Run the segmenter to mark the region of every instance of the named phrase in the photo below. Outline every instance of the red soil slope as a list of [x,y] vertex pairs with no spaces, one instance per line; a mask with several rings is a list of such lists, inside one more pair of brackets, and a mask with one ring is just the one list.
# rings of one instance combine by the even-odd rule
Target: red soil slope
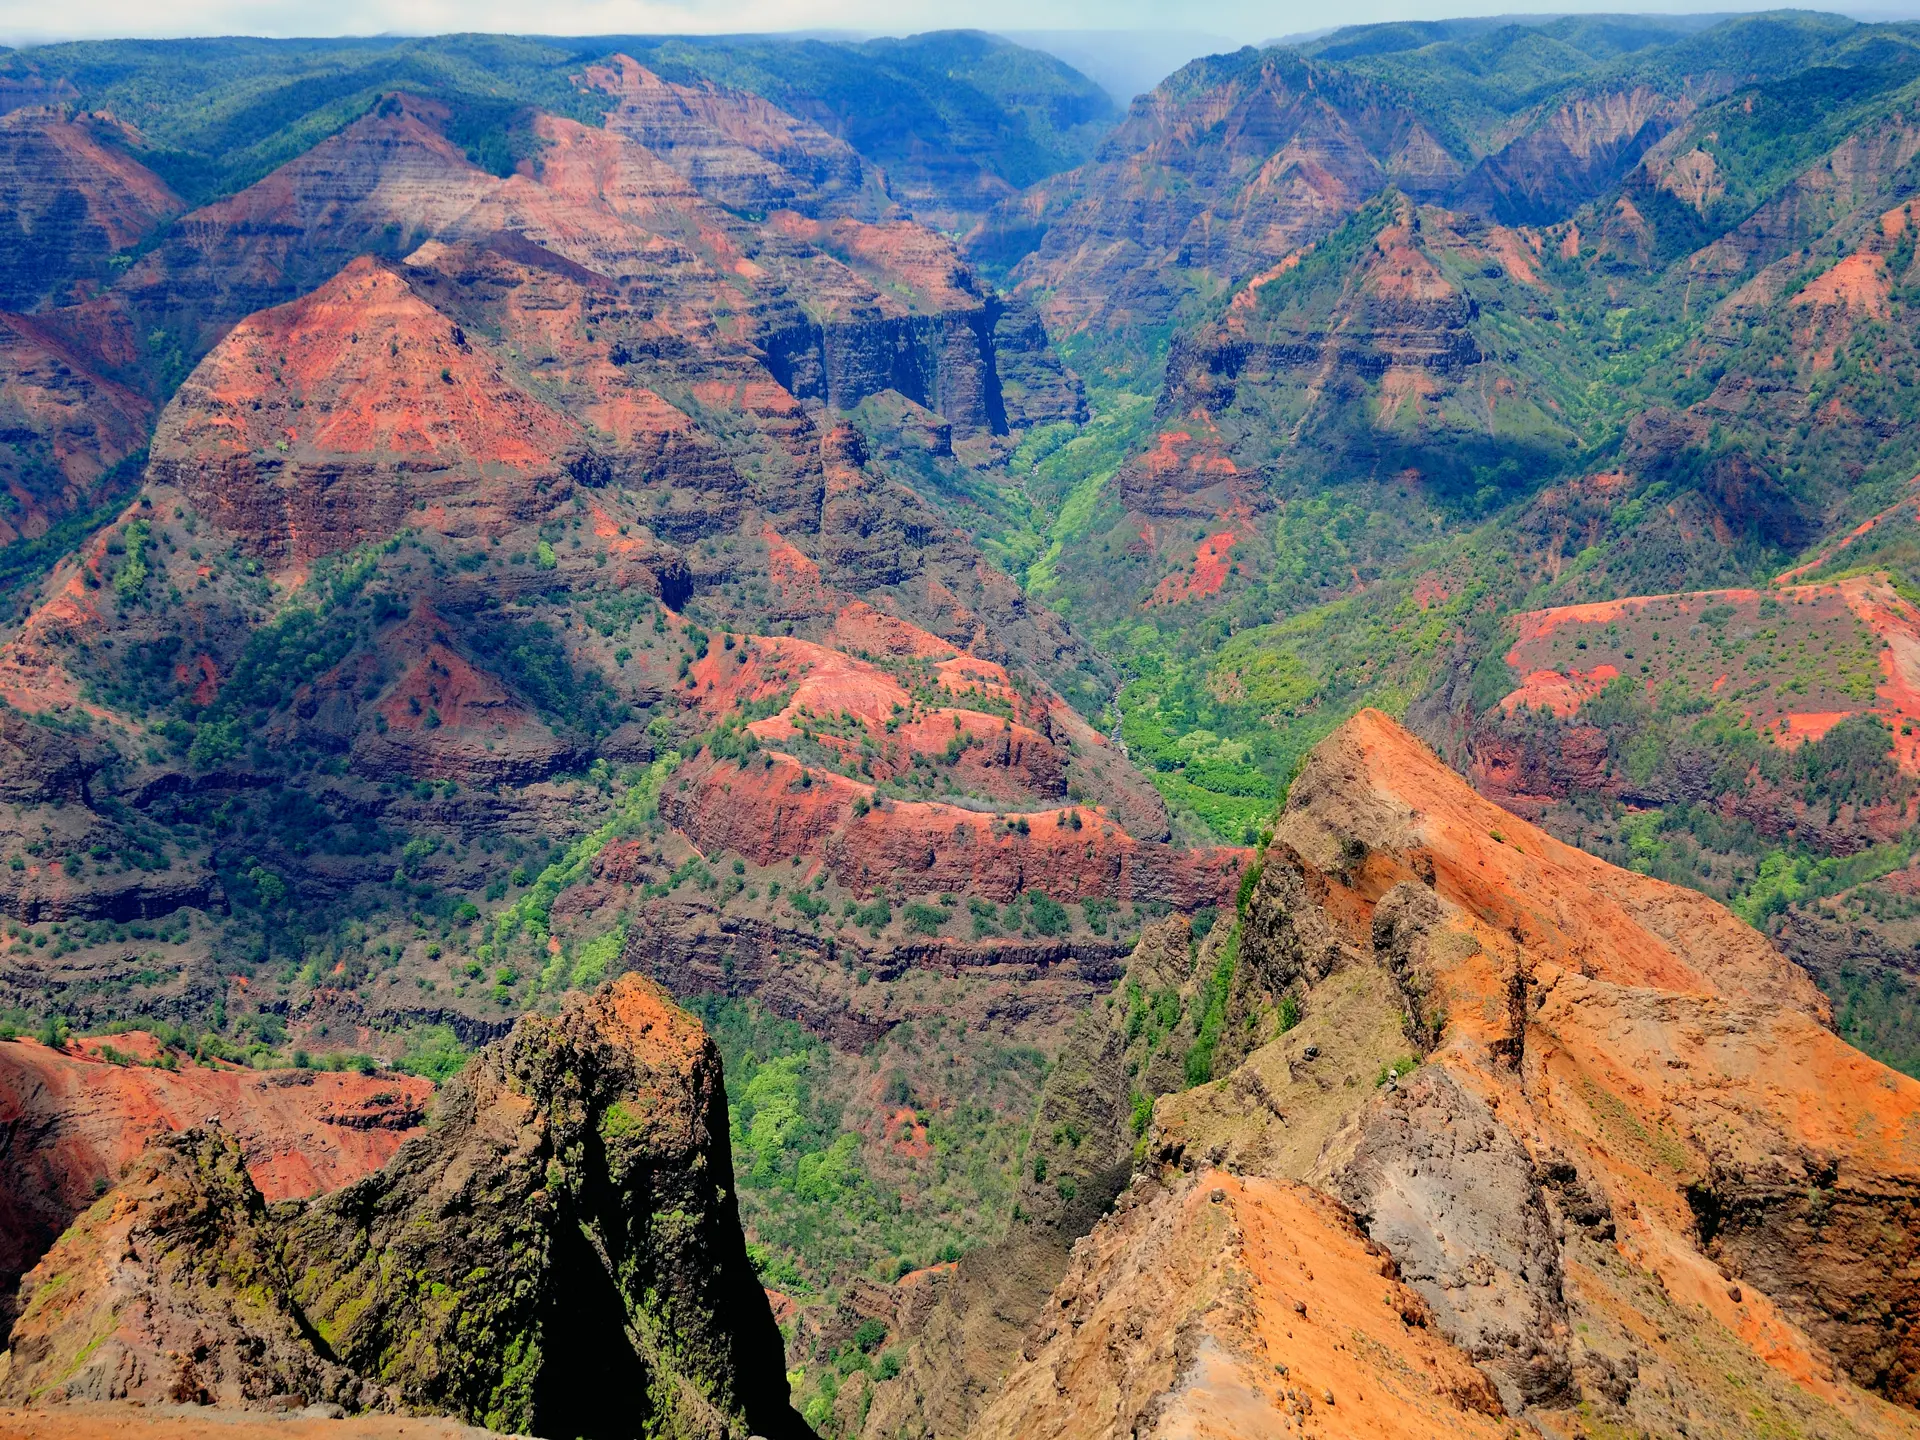
[[[1326,913],[1370,951],[1379,933],[1373,909],[1397,885],[1433,895],[1440,910],[1408,961],[1423,1013],[1444,1017],[1444,1037],[1428,1063],[1482,1101],[1534,1156],[1566,1156],[1610,1209],[1625,1277],[1590,1270],[1580,1277],[1594,1305],[1630,1307],[1637,1275],[1653,1277],[1671,1304],[1694,1307],[1798,1387],[1865,1422],[1876,1413],[1842,1375],[1911,1405],[1920,1391],[1920,1359],[1905,1318],[1920,1309],[1912,1259],[1920,1250],[1910,1197],[1920,1192],[1920,1084],[1853,1050],[1828,1028],[1827,1004],[1804,973],[1723,908],[1692,892],[1616,868],[1554,839],[1479,796],[1406,732],[1378,712],[1363,712],[1321,747],[1298,781],[1275,836],[1313,869],[1345,876],[1327,890]],[[1403,1178],[1409,1208],[1423,1211],[1445,1178],[1429,1164]],[[1628,1331],[1653,1333],[1648,1320],[1626,1314]]]
[[1136,839],[1099,811],[1081,806],[999,815],[934,801],[875,800],[872,786],[765,751],[743,763],[704,756],[682,768],[662,802],[662,813],[703,851],[727,850],[766,866],[796,855],[816,855],[838,883],[860,896],[895,888],[918,894],[969,893],[1004,903],[1027,889],[1067,901],[1098,897],[1134,901],[1163,901],[1181,909],[1230,904],[1251,851],[1234,846],[1184,850]]
[[1525,704],[1571,718],[1586,701],[1622,674],[1644,685],[1650,697],[1667,684],[1738,706],[1745,719],[1777,743],[1790,746],[1820,737],[1848,715],[1876,714],[1895,732],[1896,754],[1904,768],[1920,771],[1920,738],[1910,732],[1920,720],[1920,611],[1879,577],[1858,576],[1836,582],[1639,597],[1561,607],[1514,616],[1515,641],[1505,658],[1522,682],[1500,702],[1506,712]]
[[[763,748],[739,761],[704,755],[678,773],[663,801],[663,814],[703,851],[727,850],[765,866],[799,856],[818,858],[840,884],[864,896],[895,886],[926,893],[969,892],[1004,902],[1028,888],[1062,899],[1162,900],[1184,908],[1229,901],[1250,853],[1234,846],[1181,852],[1136,838],[1100,805],[1070,800],[1066,774],[1074,756],[1103,748],[1083,723],[1073,724],[1053,696],[1020,694],[1003,668],[857,600],[841,607],[829,635],[840,644],[874,658],[863,659],[827,645],[782,636],[724,635],[689,669],[686,691],[713,720],[753,714],[742,726]],[[993,809],[943,801],[889,798],[875,787],[923,769],[941,776]]]
[[256,553],[302,562],[390,534],[426,500],[425,522],[451,534],[494,533],[529,513],[539,498],[538,480],[556,475],[564,455],[585,445],[578,425],[513,384],[489,354],[411,290],[404,278],[378,261],[361,258],[309,297],[247,318],[201,365],[163,416],[154,441],[157,477],[177,485]]

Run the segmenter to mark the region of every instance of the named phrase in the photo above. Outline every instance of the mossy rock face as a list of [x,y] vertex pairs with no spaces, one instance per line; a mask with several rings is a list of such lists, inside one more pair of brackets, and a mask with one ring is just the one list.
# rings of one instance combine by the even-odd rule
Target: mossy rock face
[[0,1361],[0,1403],[11,1405],[130,1399],[240,1406],[290,1394],[358,1409],[385,1407],[391,1400],[381,1386],[337,1363],[325,1345],[315,1343],[279,1254],[280,1222],[288,1207],[269,1210],[250,1178],[238,1143],[216,1128],[161,1136],[133,1162],[117,1187],[83,1213],[23,1282],[23,1311],[10,1336],[11,1349]]
[[223,1316],[241,1317],[230,1348],[243,1352],[254,1315],[331,1386],[259,1372],[234,1380],[240,1404],[286,1393],[325,1394],[343,1404],[447,1412],[500,1431],[591,1437],[803,1437],[807,1430],[788,1405],[780,1337],[748,1259],[727,1177],[732,1173],[720,1060],[704,1030],[647,980],[629,975],[549,1016],[528,1016],[445,1088],[433,1130],[410,1141],[380,1173],[311,1203],[265,1207],[234,1145],[217,1133],[189,1132],[155,1149],[145,1171],[143,1268],[184,1320],[199,1320],[200,1296],[216,1297]]

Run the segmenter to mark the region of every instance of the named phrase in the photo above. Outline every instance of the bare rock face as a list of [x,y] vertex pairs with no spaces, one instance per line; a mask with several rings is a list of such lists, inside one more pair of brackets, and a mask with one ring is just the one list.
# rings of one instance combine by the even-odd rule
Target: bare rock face
[[1909,1341],[1920,1294],[1909,1275],[1916,1252],[1915,1217],[1920,1214],[1920,1189],[1909,1179],[1842,1175],[1840,1166],[1816,1153],[1777,1158],[1770,1163],[1719,1166],[1690,1193],[1706,1252],[1745,1283],[1781,1300],[1859,1382],[1909,1405],[1920,1404],[1920,1375]]
[[1700,102],[1694,95],[1676,99],[1643,85],[1576,96],[1540,118],[1532,127],[1480,162],[1460,183],[1460,200],[1467,206],[1484,210],[1509,223],[1552,223],[1616,182]]
[[247,1175],[238,1146],[219,1132],[185,1132],[150,1149],[128,1185],[91,1210],[29,1278],[3,1385],[8,1398],[60,1391],[68,1398],[205,1399],[256,1407],[286,1396],[320,1397],[348,1408],[428,1409],[519,1432],[589,1436],[803,1437],[806,1429],[787,1405],[778,1331],[747,1258],[735,1208],[719,1057],[702,1029],[649,982],[630,975],[548,1017],[532,1016],[474,1060],[442,1096],[433,1128],[369,1178],[313,1203],[269,1209]]
[[[1839,1042],[1807,977],[1712,902],[1565,847],[1483,799],[1384,715],[1364,711],[1321,745],[1295,781],[1233,943],[1201,952],[1197,969],[1227,980],[1216,1060],[1251,1042],[1239,1065],[1154,1102],[1139,1175],[1079,1245],[1001,1389],[966,1432],[929,1423],[909,1433],[1268,1436],[1308,1422],[1331,1433],[1470,1434],[1520,1418],[1551,1434],[1594,1420],[1628,1433],[1736,1435],[1712,1415],[1836,1436],[1912,1434],[1911,1279],[1919,1164],[1909,1122],[1920,1087]],[[941,1415],[937,1392],[920,1398],[920,1415]],[[1178,1053],[1193,1032],[1176,1028],[1164,1043]],[[1283,1210],[1283,1242],[1262,1239]]]
[[[1288,847],[1302,887],[1323,876],[1322,915],[1368,948],[1403,997],[1409,1046],[1427,1059],[1410,1079],[1384,1084],[1323,1154],[1317,1178],[1353,1207],[1432,1307],[1436,1324],[1487,1370],[1511,1408],[1566,1405],[1579,1396],[1654,1420],[1669,1397],[1633,1386],[1639,1353],[1599,1343],[1596,1306],[1649,1304],[1630,1276],[1574,1279],[1569,1260],[1617,1243],[1663,1293],[1692,1297],[1782,1377],[1800,1376],[1805,1355],[1831,1354],[1855,1383],[1907,1400],[1911,1361],[1902,1345],[1916,1154],[1888,1130],[1913,1102],[1913,1083],[1845,1047],[1825,1026],[1826,1006],[1802,973],[1711,901],[1614,868],[1556,842],[1481,799],[1382,717],[1364,713],[1321,747],[1295,785],[1274,842]],[[1721,1377],[1667,1355],[1689,1384],[1711,1388]],[[1879,1226],[1871,1247],[1846,1238]]]
[[[808,285],[821,295],[810,313],[797,316],[765,337],[769,369],[796,396],[824,400],[833,410],[849,410],[887,389],[944,416],[962,434],[1007,432],[1009,419],[995,359],[1002,302],[960,258],[950,241],[910,221],[869,224],[843,219],[827,224],[781,214],[771,228],[784,239],[802,243],[845,266],[851,275],[831,285],[832,272],[816,264]],[[1023,364],[1033,383],[1052,388],[1070,384],[1039,336],[1040,354],[1032,354],[1033,335],[1015,339],[1029,351]]]
[[101,745],[89,738],[68,736],[35,724],[16,713],[0,714],[0,800],[15,804],[85,802],[89,796],[89,783],[108,759]]
[[1365,1115],[1354,1155],[1332,1181],[1332,1192],[1358,1215],[1367,1234],[1392,1252],[1405,1279],[1434,1307],[1439,1327],[1488,1370],[1512,1410],[1571,1399],[1573,1374],[1566,1350],[1570,1336],[1557,1246],[1530,1155],[1487,1106],[1438,1069],[1418,1076]]

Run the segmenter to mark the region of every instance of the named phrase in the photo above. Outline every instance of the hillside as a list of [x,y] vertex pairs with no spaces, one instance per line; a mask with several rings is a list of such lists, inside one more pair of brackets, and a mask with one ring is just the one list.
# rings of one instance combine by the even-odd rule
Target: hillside
[[[613,102],[601,125],[531,113],[539,163],[502,177],[462,153],[457,104],[391,91],[351,123],[244,189],[189,211],[86,297],[15,322],[73,361],[71,395],[102,445],[118,405],[144,403],[134,492],[104,490],[111,517],[29,589],[0,661],[17,798],[1,1003],[23,1023],[165,1021],[189,1049],[269,1066],[342,1052],[428,1068],[627,968],[714,1000],[715,1029],[775,1037],[807,1124],[777,1131],[744,1204],[757,1250],[803,1312],[827,1316],[857,1274],[962,1248],[995,1222],[1006,1164],[1061,1024],[1110,978],[1146,917],[1230,902],[1247,852],[1171,844],[1161,799],[1079,710],[1111,687],[1111,669],[978,551],[965,519],[1005,502],[997,486],[1021,434],[1083,414],[1079,389],[1030,311],[978,278],[949,239],[899,213],[845,142],[743,90],[670,80],[619,53],[579,78]],[[941,1105],[940,1145],[896,1145],[883,1093]],[[923,1048],[915,1026],[952,1026],[956,1047]],[[827,1157],[832,1169],[796,1193],[794,1166]],[[898,1188],[926,1189],[929,1203],[902,1214]]]
[[476,163],[502,176],[539,149],[525,125],[531,109],[592,123],[606,113],[609,102],[579,81],[586,68],[616,53],[630,54],[674,84],[747,93],[853,150],[893,178],[901,205],[942,228],[958,228],[1010,193],[1086,157],[1112,116],[1112,101],[1096,85],[1051,56],[974,31],[948,31],[865,43],[778,37],[595,36],[572,39],[476,35],[328,40],[89,41],[0,52],[0,96],[8,109],[49,105],[110,114],[121,128],[116,147],[158,174],[189,202],[200,205],[243,188],[338,130],[385,93],[400,89],[442,100],[456,113],[455,141]]

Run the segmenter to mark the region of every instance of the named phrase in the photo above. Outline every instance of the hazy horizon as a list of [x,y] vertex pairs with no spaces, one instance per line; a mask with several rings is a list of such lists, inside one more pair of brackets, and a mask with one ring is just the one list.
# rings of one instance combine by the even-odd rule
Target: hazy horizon
[[[73,0],[52,17],[44,5],[0,0],[0,44],[17,47],[90,39],[172,39],[246,36],[275,39],[369,38],[464,33],[581,37],[644,34],[789,34],[858,39],[961,28],[1050,39],[1037,48],[1056,49],[1077,36],[1172,42],[1168,59],[1193,40],[1208,43],[1170,62],[1169,71],[1196,53],[1330,31],[1325,10],[1302,4],[1263,5],[1244,0],[1175,5],[1159,0],[987,0],[957,18],[949,7],[920,0],[728,0],[556,0],[535,5],[522,0],[296,0],[183,0],[160,8],[124,0]],[[1398,21],[1576,14],[1738,14],[1770,7],[1697,0],[1657,5],[1576,4],[1529,12],[1495,4],[1362,0],[1340,16],[1340,26]],[[1920,0],[1885,6],[1798,7],[1882,21],[1920,17]]]

